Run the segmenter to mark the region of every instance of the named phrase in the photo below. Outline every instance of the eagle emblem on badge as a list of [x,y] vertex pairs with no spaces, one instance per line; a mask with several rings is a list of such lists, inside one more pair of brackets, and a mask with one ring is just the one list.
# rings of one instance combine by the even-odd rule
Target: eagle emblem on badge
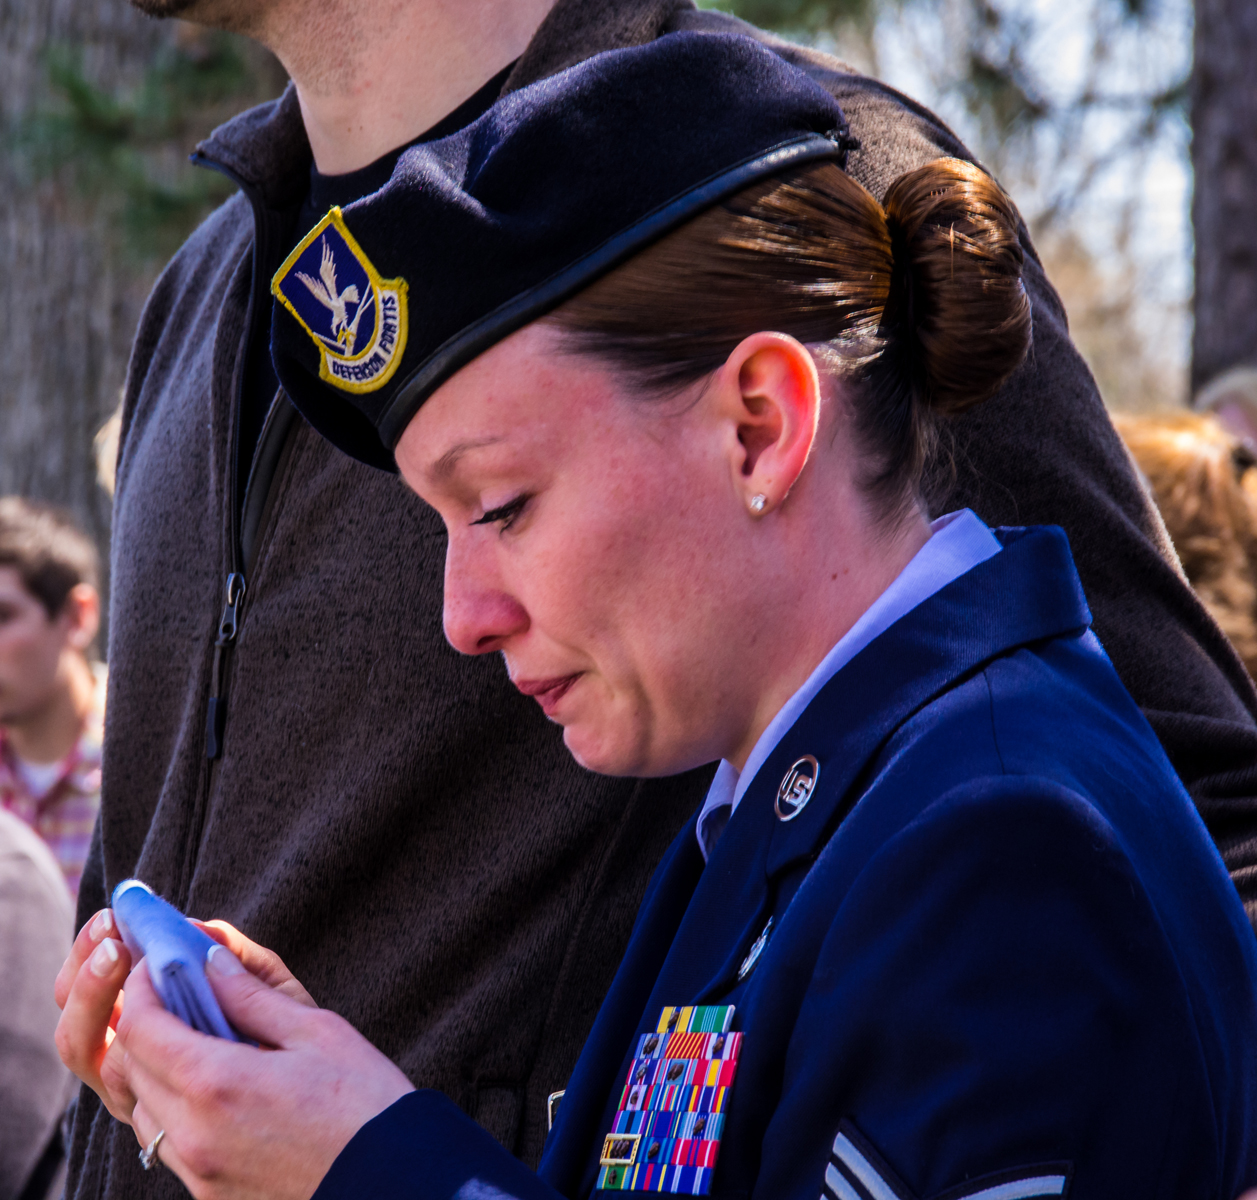
[[402,278],[383,280],[346,226],[340,208],[334,207],[298,244],[272,279],[272,292],[312,338],[320,352],[320,379],[349,392],[368,392],[383,386],[395,372],[404,351],[407,333],[407,284]]

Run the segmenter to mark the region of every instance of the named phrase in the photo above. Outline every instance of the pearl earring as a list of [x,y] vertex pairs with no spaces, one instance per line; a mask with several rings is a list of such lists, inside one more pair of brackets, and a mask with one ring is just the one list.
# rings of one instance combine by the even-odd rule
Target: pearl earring
[[750,507],[753,514],[758,515],[762,514],[765,508],[767,501],[767,497],[763,494],[755,494],[750,501]]

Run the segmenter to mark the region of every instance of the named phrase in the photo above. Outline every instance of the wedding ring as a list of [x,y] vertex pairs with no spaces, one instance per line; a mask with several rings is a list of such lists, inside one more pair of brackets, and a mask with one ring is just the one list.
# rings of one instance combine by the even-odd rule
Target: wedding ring
[[139,1153],[139,1160],[144,1170],[149,1170],[155,1163],[160,1161],[157,1157],[158,1148],[165,1135],[163,1128],[154,1137]]

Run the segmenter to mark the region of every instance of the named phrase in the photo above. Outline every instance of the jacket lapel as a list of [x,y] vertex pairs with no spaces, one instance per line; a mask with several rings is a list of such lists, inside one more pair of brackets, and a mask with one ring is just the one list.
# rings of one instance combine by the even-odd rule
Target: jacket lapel
[[[1063,531],[1050,528],[997,530],[1004,549],[923,602],[870,644],[825,685],[760,769],[722,836],[693,897],[648,1007],[705,1001],[732,982],[748,946],[767,921],[777,882],[793,867],[813,859],[858,798],[862,774],[896,730],[918,710],[994,658],[1023,645],[1085,629],[1091,620]],[[816,786],[803,807],[790,820],[778,820],[774,806],[779,786],[793,765],[806,754],[817,759]]]
[[[748,806],[741,804],[718,841],[699,882],[647,1004],[645,1018],[655,1018],[664,1006],[699,1002],[713,985],[735,976],[748,944],[759,934],[768,916],[769,895],[767,861],[776,821],[771,804]],[[686,832],[696,841],[692,824]]]
[[631,1035],[651,1010],[652,996],[663,963],[675,941],[678,923],[688,910],[695,887],[704,874],[704,863],[694,835],[693,822],[687,822],[663,859],[643,899],[628,948],[573,1071],[538,1170],[541,1177],[564,1196],[588,1195],[597,1169],[596,1158],[590,1160],[589,1151],[609,1129],[618,1096],[615,1084],[626,1076],[634,1040]]
[[860,653],[823,688],[764,764],[743,801],[771,811],[778,785],[792,764],[807,753],[816,757],[820,765],[817,786],[805,807],[791,821],[774,821],[766,865],[767,878],[774,878],[800,860],[812,858],[859,795],[853,786],[892,734],[917,711],[996,657],[1027,644],[1085,629],[1091,620],[1065,535],[1058,527],[996,530],[1004,548],[915,608]]
[[312,156],[302,120],[295,88],[290,82],[279,98],[248,110],[213,131],[209,137],[198,144],[192,157],[193,163],[224,171],[255,192],[265,206],[272,209],[284,209],[300,204],[309,188],[309,172]]

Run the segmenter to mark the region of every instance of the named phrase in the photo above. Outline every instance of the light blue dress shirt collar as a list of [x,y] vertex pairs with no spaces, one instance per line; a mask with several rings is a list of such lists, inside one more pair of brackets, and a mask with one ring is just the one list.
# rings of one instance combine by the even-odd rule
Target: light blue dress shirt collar
[[734,811],[757,772],[820,689],[863,648],[923,601],[1001,550],[1001,545],[987,526],[968,508],[942,516],[930,524],[931,536],[903,570],[827,654],[800,689],[781,708],[756,743],[741,773],[725,759],[720,763],[699,816],[695,830],[705,859],[725,822],[718,815],[709,828],[707,817],[722,807]]

